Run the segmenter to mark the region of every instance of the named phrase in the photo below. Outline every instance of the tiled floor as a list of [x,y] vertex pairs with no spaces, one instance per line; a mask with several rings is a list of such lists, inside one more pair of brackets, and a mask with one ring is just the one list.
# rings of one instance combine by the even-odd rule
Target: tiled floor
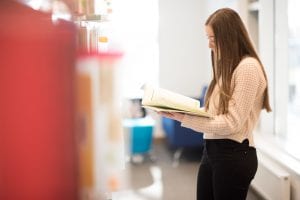
[[[113,195],[113,200],[185,200],[192,200],[196,199],[196,177],[201,155],[201,149],[184,150],[178,166],[174,168],[172,156],[174,152],[167,148],[167,146],[164,141],[159,141],[154,143],[153,154],[156,158],[153,162],[147,156],[142,163],[128,163],[127,167],[125,171],[128,177],[128,185],[126,189]],[[258,197],[250,189],[247,200],[262,200]]]

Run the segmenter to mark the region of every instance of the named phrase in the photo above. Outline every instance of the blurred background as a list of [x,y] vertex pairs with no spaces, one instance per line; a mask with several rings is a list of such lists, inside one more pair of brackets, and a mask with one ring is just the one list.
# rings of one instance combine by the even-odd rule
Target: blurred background
[[140,106],[143,93],[141,88],[146,82],[199,100],[202,106],[205,92],[211,78],[210,52],[204,29],[205,20],[215,10],[222,7],[231,7],[240,14],[258,51],[268,75],[273,112],[269,114],[263,112],[256,128],[254,136],[259,158],[259,166],[257,174],[251,185],[247,199],[293,200],[300,199],[300,150],[299,146],[300,90],[300,26],[298,22],[300,3],[296,0],[188,0],[43,0],[0,0],[0,7],[0,199],[7,200],[23,199],[104,200],[112,199],[141,200],[164,200],[195,199],[197,171],[200,163],[203,144],[202,134],[183,128],[175,121],[164,118]]

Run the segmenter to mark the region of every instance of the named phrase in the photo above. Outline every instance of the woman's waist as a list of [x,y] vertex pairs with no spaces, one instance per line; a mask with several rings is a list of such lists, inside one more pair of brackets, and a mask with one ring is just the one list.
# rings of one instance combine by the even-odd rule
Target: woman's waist
[[228,140],[236,142],[241,143],[246,139],[248,139],[249,145],[250,146],[255,147],[252,133],[248,134],[241,134],[243,133],[237,134],[226,135],[209,134],[204,133],[203,138],[206,140],[220,140],[218,141],[226,140],[224,141]]
[[205,139],[204,142],[205,151],[209,154],[231,154],[237,152],[245,152],[253,150],[255,150],[255,148],[254,147],[249,145],[249,140],[247,139],[245,139],[241,142],[229,139]]

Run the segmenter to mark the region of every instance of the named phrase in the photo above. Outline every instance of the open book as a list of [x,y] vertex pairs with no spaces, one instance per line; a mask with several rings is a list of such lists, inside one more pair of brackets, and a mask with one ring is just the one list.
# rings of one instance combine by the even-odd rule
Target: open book
[[144,89],[144,94],[142,100],[142,106],[146,108],[161,112],[178,112],[205,117],[213,117],[208,113],[202,108],[200,108],[200,101],[168,90],[160,88],[157,88],[149,85],[145,85],[143,89]]

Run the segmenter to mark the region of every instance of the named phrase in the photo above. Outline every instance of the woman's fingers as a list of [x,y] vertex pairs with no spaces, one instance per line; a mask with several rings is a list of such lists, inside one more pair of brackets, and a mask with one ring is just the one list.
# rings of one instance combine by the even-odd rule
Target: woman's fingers
[[175,120],[180,121],[183,119],[184,115],[185,114],[173,112],[156,112],[159,114],[164,117],[170,118]]

